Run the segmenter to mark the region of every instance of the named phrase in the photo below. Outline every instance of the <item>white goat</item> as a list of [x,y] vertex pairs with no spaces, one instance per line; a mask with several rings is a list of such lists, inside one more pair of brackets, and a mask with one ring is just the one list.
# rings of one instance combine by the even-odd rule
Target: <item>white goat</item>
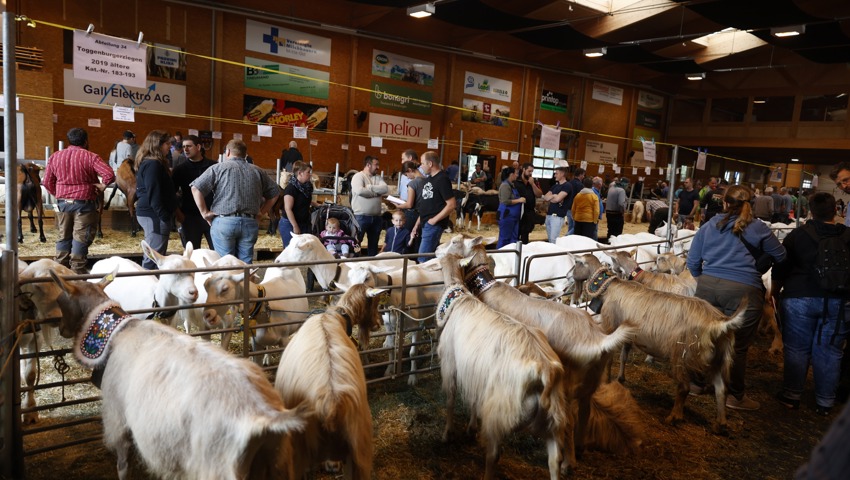
[[63,291],[58,300],[63,313],[60,329],[62,336],[75,339],[74,355],[85,367],[94,369],[93,379],[102,388],[102,413],[105,445],[117,455],[118,478],[128,478],[130,448],[133,444],[146,467],[159,478],[211,479],[242,479],[295,478],[289,435],[304,428],[306,409],[286,410],[282,402],[259,368],[248,361],[228,354],[207,342],[182,334],[157,322],[140,321],[126,314],[103,290],[113,275],[107,276],[97,284],[89,282],[66,282],[51,271],[51,276]]
[[470,428],[481,418],[481,439],[486,451],[485,479],[495,479],[501,440],[513,431],[529,426],[544,436],[547,445],[550,480],[557,480],[561,471],[565,473],[575,462],[571,431],[568,427],[568,412],[564,390],[564,368],[540,330],[523,324],[486,306],[465,289],[457,255],[446,255],[440,259],[446,290],[438,305],[437,324],[442,330],[438,350],[440,356],[443,389],[446,394],[446,424],[442,440],[447,441],[453,426],[455,397],[459,389],[470,410]]
[[[151,308],[170,307],[194,304],[198,297],[198,290],[194,283],[194,272],[161,274],[159,280],[154,275],[119,277],[106,287],[106,293],[128,310],[142,310]],[[183,255],[161,255],[142,240],[141,247],[144,255],[156,263],[160,270],[171,270],[192,269],[196,266],[189,260],[193,250],[191,242],[187,243]],[[121,257],[113,256],[95,263],[90,273],[105,275],[114,271],[121,273],[138,272],[149,272],[136,263]],[[155,318],[175,326],[179,318],[183,318],[185,323],[199,323],[198,319],[192,320],[186,317],[192,315],[193,309],[165,311],[151,314],[144,313],[136,314],[137,318]]]
[[372,298],[384,291],[368,289],[363,285],[355,285],[346,292],[336,304],[323,313],[310,317],[293,337],[282,355],[274,386],[281,395],[286,406],[304,403],[314,409],[314,415],[308,421],[307,432],[293,438],[294,457],[303,460],[311,467],[320,461],[344,461],[347,479],[371,480],[373,448],[371,412],[369,408],[364,370],[356,347],[349,337],[353,326],[357,326],[360,345],[368,345],[370,331],[379,328],[378,313],[379,298]]
[[[234,325],[236,314],[242,312],[246,335],[250,333],[254,350],[276,346],[285,347],[289,336],[296,331],[309,312],[308,298],[304,297],[270,300],[263,298],[274,298],[306,293],[305,281],[297,268],[268,267],[262,283],[256,273],[256,268],[249,270],[250,274],[248,295],[253,303],[248,312],[242,311],[243,303],[211,306],[204,310],[204,321],[208,326]],[[245,296],[244,268],[237,271],[213,272],[205,282],[208,303],[227,303],[242,300]],[[226,255],[216,262],[221,265],[247,267],[246,263],[230,255]],[[268,356],[264,356],[263,363],[268,363]],[[270,324],[277,324],[270,327],[264,327]]]

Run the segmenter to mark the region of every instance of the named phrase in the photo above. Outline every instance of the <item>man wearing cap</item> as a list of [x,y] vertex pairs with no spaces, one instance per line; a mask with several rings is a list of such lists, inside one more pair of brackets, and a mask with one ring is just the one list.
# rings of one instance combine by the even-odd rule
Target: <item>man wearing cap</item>
[[572,187],[566,178],[567,170],[567,166],[560,166],[555,168],[554,172],[555,182],[551,189],[542,197],[545,201],[549,202],[545,224],[548,240],[551,243],[555,243],[564,224],[565,218],[567,212],[566,199],[573,196]]
[[114,157],[110,156],[110,167],[112,167],[113,171],[117,171],[123,161],[128,158],[134,160],[139,147],[136,142],[135,134],[132,131],[128,130],[123,133],[123,139],[116,144]]
[[[86,269],[88,249],[94,238],[98,220],[98,214],[95,206],[98,190],[103,191],[106,185],[115,181],[114,173],[99,155],[89,151],[87,132],[81,128],[72,128],[67,135],[70,147],[56,152],[49,158],[43,181],[44,188],[57,199],[56,221],[58,229],[55,261],[71,269],[78,274],[88,274]],[[103,183],[99,182],[98,175],[102,178]]]

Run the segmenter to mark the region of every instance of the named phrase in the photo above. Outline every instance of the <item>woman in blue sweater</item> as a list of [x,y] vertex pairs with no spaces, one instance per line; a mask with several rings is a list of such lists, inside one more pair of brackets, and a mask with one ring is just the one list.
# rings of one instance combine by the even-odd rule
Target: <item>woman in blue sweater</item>
[[[173,216],[177,205],[177,200],[168,162],[167,155],[171,148],[170,136],[166,131],[155,130],[150,132],[137,153],[136,160],[137,203],[136,208],[137,219],[145,234],[145,240],[151,247],[162,255],[166,254]],[[157,269],[155,262],[145,257],[141,265],[146,269],[151,270]]]
[[[751,204],[753,195],[750,189],[744,186],[737,185],[727,188],[723,199],[724,210],[699,229],[694,238],[687,260],[688,269],[697,280],[696,297],[706,300],[727,315],[735,312],[743,299],[748,300],[744,323],[735,333],[734,355],[730,375],[726,407],[740,410],[755,410],[759,408],[759,403],[745,395],[745,374],[748,348],[754,340],[761,315],[764,301],[764,285],[754,257],[744,242],[773,258],[775,262],[782,262],[786,256],[785,249],[766,224],[753,218]],[[701,393],[700,385],[693,385],[691,393]]]

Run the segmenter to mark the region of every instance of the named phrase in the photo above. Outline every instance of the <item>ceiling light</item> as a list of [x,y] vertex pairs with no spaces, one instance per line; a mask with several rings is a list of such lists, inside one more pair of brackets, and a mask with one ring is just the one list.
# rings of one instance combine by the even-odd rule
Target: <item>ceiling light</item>
[[601,57],[607,53],[607,47],[599,47],[601,48],[585,49],[584,48],[583,52],[585,56],[590,58]]
[[686,75],[687,79],[690,80],[694,81],[698,80],[702,80],[706,78],[706,74],[705,72],[701,72],[699,73],[691,73]]
[[796,26],[777,27],[771,28],[771,35],[778,37],[783,37],[796,36],[805,33],[805,25],[794,25]]
[[755,104],[765,104],[766,102],[766,100],[764,99],[754,99],[753,102]]
[[407,10],[407,14],[412,17],[419,18],[424,18],[429,16],[435,13],[435,7],[434,3],[426,3],[421,5],[410,7],[409,6]]
[[793,162],[797,162],[800,160],[797,158],[792,158],[791,161]]

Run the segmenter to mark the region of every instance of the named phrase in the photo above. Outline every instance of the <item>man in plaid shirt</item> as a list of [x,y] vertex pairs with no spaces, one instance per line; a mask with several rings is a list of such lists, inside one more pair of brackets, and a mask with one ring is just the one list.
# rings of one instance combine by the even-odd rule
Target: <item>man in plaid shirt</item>
[[87,132],[81,128],[72,128],[67,135],[70,147],[56,152],[49,158],[44,177],[43,184],[47,191],[57,198],[57,210],[56,214],[59,237],[56,244],[56,261],[80,274],[88,274],[86,269],[88,249],[93,240],[98,220],[96,205],[98,190],[103,191],[106,185],[114,182],[115,175],[112,169],[99,155],[89,151]]

